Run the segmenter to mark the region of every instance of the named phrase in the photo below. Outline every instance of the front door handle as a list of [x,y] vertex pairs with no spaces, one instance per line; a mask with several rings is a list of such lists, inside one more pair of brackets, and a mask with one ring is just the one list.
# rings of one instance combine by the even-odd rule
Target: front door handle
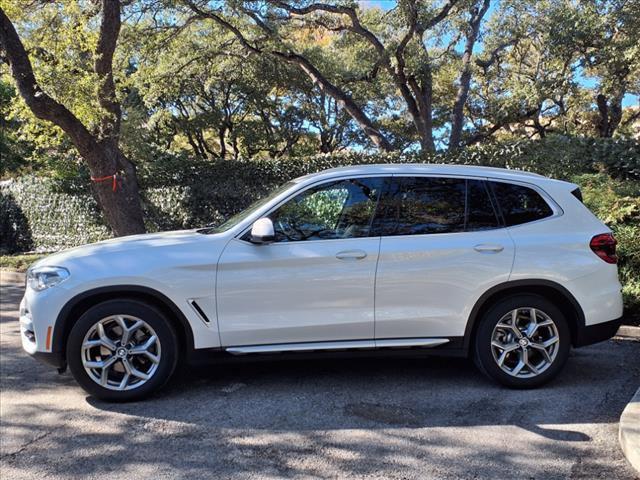
[[364,258],[368,255],[365,251],[361,250],[348,250],[344,251],[341,251],[336,254],[336,258],[342,260],[359,260]]
[[504,250],[504,248],[502,245],[492,244],[479,244],[474,246],[474,250],[481,253],[498,253]]

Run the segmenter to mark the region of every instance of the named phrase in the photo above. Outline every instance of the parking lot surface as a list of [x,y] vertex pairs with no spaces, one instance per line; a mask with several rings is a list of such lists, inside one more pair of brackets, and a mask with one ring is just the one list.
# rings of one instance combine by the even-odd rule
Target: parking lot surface
[[0,359],[0,408],[1,422],[0,475],[1,479],[80,478],[122,479],[139,478],[412,478],[638,479],[636,472],[626,463],[618,444],[618,422],[621,412],[640,384],[640,342],[615,340],[574,351],[563,374],[545,388],[527,391],[507,390],[488,381],[467,360],[438,358],[325,360],[223,365],[181,375],[158,395],[142,403],[107,404],[87,396],[66,372],[63,376],[29,358],[20,348],[17,312],[22,287],[8,284],[1,286]]

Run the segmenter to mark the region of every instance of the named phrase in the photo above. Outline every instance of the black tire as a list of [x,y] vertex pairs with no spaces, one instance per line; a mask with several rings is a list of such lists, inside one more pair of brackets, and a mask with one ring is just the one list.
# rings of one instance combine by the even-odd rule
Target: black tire
[[[165,316],[157,309],[150,305],[140,301],[127,299],[117,299],[103,302],[92,307],[83,314],[74,325],[67,340],[66,354],[68,365],[74,377],[83,389],[93,396],[105,401],[116,402],[122,402],[138,400],[145,398],[165,385],[175,371],[179,354],[178,340],[174,328]],[[161,354],[155,370],[148,380],[139,386],[128,390],[114,390],[104,387],[92,379],[83,364],[82,351],[82,345],[89,330],[100,321],[113,315],[122,315],[135,317],[144,321],[153,329],[161,347]]]
[[[542,296],[531,294],[510,296],[497,302],[488,309],[481,319],[474,340],[474,360],[479,370],[492,379],[507,387],[524,389],[538,387],[550,381],[561,371],[569,356],[571,339],[570,331],[567,320],[558,307]],[[503,317],[515,309],[533,307],[545,313],[555,324],[559,339],[555,357],[548,368],[537,375],[526,378],[518,377],[506,372],[499,366],[494,356],[491,345],[494,328]],[[532,371],[527,372],[533,375]],[[515,354],[520,354],[519,350]]]

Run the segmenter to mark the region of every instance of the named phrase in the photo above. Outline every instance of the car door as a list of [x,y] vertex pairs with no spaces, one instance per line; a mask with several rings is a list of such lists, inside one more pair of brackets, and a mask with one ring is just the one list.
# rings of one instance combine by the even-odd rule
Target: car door
[[370,236],[371,225],[385,179],[381,177],[365,177],[330,181],[307,188],[282,204],[269,214],[275,228],[275,242],[264,245],[251,244],[248,233],[230,241],[219,260],[216,289],[220,335],[222,346],[256,345],[347,340],[374,340],[374,285],[380,238]]
[[490,192],[484,180],[449,177],[396,177],[381,202],[375,223],[382,236],[376,283],[375,332],[376,339],[423,337],[463,337],[468,317],[475,300],[492,286],[508,280],[514,257],[514,244],[494,209]]

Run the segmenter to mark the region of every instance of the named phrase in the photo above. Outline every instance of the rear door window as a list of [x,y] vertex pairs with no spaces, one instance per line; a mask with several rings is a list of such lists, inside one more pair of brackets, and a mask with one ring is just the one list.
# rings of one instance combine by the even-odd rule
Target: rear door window
[[384,236],[403,235],[415,235],[459,232],[490,229],[499,227],[499,222],[492,204],[490,194],[484,181],[459,178],[417,177],[396,177],[381,199],[374,224],[374,231]]
[[553,210],[537,191],[531,188],[525,186],[501,182],[490,182],[491,184],[501,212],[507,226],[514,226],[542,219],[553,215]]

